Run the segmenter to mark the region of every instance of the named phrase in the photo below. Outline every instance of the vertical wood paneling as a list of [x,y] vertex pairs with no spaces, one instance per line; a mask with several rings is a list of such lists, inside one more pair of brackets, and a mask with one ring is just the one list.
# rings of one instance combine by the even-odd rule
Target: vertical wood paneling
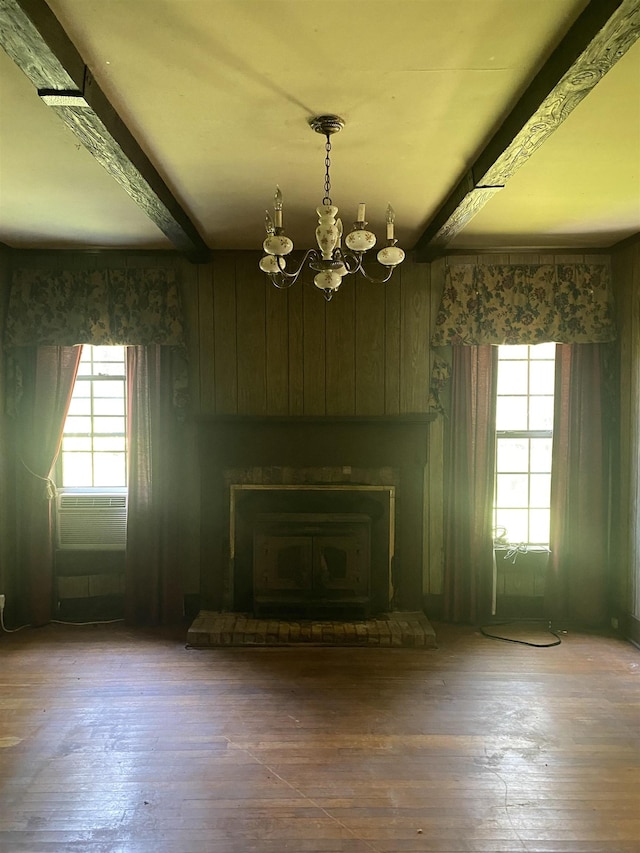
[[374,285],[360,278],[355,284],[355,410],[358,415],[378,415],[385,412],[385,366],[386,362],[385,341],[385,290],[388,285]]
[[[200,362],[199,358],[200,346],[200,337],[199,320],[200,316],[199,299],[199,283],[200,267],[184,261],[177,266],[177,273],[181,287],[181,299],[183,308],[185,335],[189,357],[188,361],[190,410],[194,412],[199,412],[201,408],[200,395]],[[211,325],[213,320],[211,315]]]
[[265,355],[266,375],[266,412],[271,415],[289,415],[289,339],[288,292],[276,289],[265,279],[264,284],[266,304],[266,351]]
[[[355,411],[355,282],[348,278],[330,303],[326,304],[326,415],[353,415]],[[324,298],[318,292],[318,298]]]
[[430,305],[430,291],[429,286],[430,270],[428,264],[409,263],[403,264],[401,305],[402,311],[401,342],[400,413],[410,413],[427,412],[428,406],[429,382],[428,378],[430,321],[429,313]]
[[214,325],[214,283],[213,268],[211,264],[197,266],[197,284],[198,332],[197,347],[191,360],[198,363],[198,377],[199,381],[198,392],[201,413],[214,414],[216,407],[216,385],[215,362]]
[[266,415],[266,289],[268,285],[257,264],[257,254],[245,252],[239,253],[236,262],[237,363],[238,377],[238,414]]
[[620,508],[619,513],[616,562],[619,566],[616,593],[618,607],[624,612],[632,614],[636,619],[640,618],[640,440],[640,241],[614,255],[612,277],[616,304],[619,339],[620,377],[619,381],[620,395],[619,465],[617,475]]
[[[1,592],[7,597],[13,594],[15,577],[12,570],[17,564],[15,549],[15,466],[17,455],[14,440],[13,420],[6,413],[4,404],[0,408],[0,576]],[[0,337],[5,326],[5,318],[9,300],[11,269],[11,253],[0,246]],[[4,401],[6,392],[5,351],[0,339],[0,400]]]
[[212,265],[214,310],[215,395],[215,414],[238,414],[237,346],[236,285],[235,255],[231,253],[215,253]]
[[630,359],[631,367],[630,397],[633,402],[633,407],[628,428],[629,438],[628,446],[629,450],[628,464],[631,471],[633,488],[628,496],[631,520],[630,528],[631,538],[629,569],[632,599],[628,606],[636,619],[640,619],[640,243],[636,242],[629,253],[632,303],[631,314],[631,330],[633,351]]
[[318,290],[306,281],[303,286],[303,359],[304,381],[304,415],[326,415],[326,328],[325,321],[327,304]]
[[392,279],[385,287],[384,293],[385,327],[385,347],[384,384],[385,390],[384,413],[388,415],[398,415],[400,411],[400,367],[401,303],[403,268],[411,261],[408,257],[404,264],[396,270]]
[[[443,591],[444,506],[444,417],[439,413],[429,427],[428,450],[428,460],[425,475],[425,493],[423,568],[423,594],[428,595],[440,595]],[[429,339],[433,333],[443,291],[446,260],[441,259],[431,264],[430,277],[430,316]],[[430,349],[429,368],[429,383],[433,366],[434,354]]]
[[303,288],[300,283],[287,290],[288,314],[288,356],[289,360],[288,367],[288,413],[295,416],[304,414],[304,329],[303,306]]

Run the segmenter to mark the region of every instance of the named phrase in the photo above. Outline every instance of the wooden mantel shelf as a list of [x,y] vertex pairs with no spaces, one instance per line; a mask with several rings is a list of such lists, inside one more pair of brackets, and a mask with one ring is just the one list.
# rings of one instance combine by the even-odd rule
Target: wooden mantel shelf
[[407,413],[409,414],[376,416],[362,415],[320,415],[316,416],[254,415],[204,415],[197,418],[198,422],[204,425],[246,424],[255,425],[260,424],[271,425],[278,424],[295,425],[334,424],[396,426],[413,426],[421,424],[428,424],[436,419],[436,413]]

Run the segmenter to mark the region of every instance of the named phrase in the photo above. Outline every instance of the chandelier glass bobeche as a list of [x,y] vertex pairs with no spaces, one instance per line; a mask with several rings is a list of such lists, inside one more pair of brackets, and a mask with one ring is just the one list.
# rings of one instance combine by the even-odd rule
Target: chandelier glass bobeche
[[276,287],[283,289],[293,285],[307,263],[316,272],[314,283],[323,293],[328,302],[339,288],[345,275],[360,273],[368,280],[375,283],[385,283],[390,279],[396,266],[403,261],[405,254],[396,244],[394,233],[394,210],[388,205],[386,216],[386,244],[377,254],[377,259],[384,269],[382,278],[373,277],[363,268],[363,259],[366,252],[373,248],[377,237],[367,229],[364,202],[357,205],[357,217],[352,229],[344,238],[346,248],[342,247],[343,229],[341,220],[336,218],[339,209],[332,204],[330,174],[331,135],[344,128],[344,120],[334,115],[323,115],[312,118],[309,122],[312,129],[326,137],[325,176],[323,204],[315,210],[320,221],[315,231],[318,249],[312,248],[306,252],[298,268],[293,271],[287,270],[286,257],[293,249],[293,241],[285,235],[283,225],[283,198],[278,186],[275,193],[273,218],[267,210],[266,223],[267,236],[263,243],[266,254],[260,261],[260,269],[265,272]]

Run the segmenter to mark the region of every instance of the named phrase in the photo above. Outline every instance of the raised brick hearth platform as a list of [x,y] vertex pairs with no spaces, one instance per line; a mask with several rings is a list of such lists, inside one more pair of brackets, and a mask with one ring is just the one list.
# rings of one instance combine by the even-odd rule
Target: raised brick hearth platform
[[189,646],[201,648],[244,646],[315,645],[346,646],[408,647],[433,649],[437,647],[435,632],[423,613],[398,611],[359,621],[300,620],[288,621],[269,619],[257,619],[249,614],[228,612],[201,611],[189,629],[187,639]]

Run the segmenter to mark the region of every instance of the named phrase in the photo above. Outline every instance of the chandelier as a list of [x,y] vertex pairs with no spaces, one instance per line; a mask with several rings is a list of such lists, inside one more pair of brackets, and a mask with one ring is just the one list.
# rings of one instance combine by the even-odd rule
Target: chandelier
[[298,268],[293,271],[287,270],[286,256],[293,250],[293,241],[285,235],[283,225],[283,198],[280,189],[276,187],[273,218],[267,210],[265,221],[267,236],[262,245],[266,253],[259,263],[260,268],[277,288],[286,289],[295,283],[306,264],[316,272],[314,283],[323,293],[326,300],[330,301],[346,275],[361,273],[369,282],[384,283],[390,279],[396,266],[402,262],[405,256],[404,251],[396,245],[397,241],[394,235],[394,224],[395,214],[390,204],[386,210],[386,245],[377,252],[377,259],[384,269],[384,275],[379,278],[373,277],[364,269],[363,260],[366,252],[373,248],[376,242],[376,236],[366,228],[368,224],[365,220],[365,203],[358,203],[357,216],[352,229],[344,238],[346,248],[342,247],[343,229],[341,220],[336,218],[339,209],[332,202],[330,195],[331,188],[330,171],[331,135],[340,131],[344,126],[344,119],[334,115],[320,115],[309,120],[310,128],[326,137],[324,197],[321,206],[316,209],[319,221],[316,231],[318,249],[312,248],[306,252]]

